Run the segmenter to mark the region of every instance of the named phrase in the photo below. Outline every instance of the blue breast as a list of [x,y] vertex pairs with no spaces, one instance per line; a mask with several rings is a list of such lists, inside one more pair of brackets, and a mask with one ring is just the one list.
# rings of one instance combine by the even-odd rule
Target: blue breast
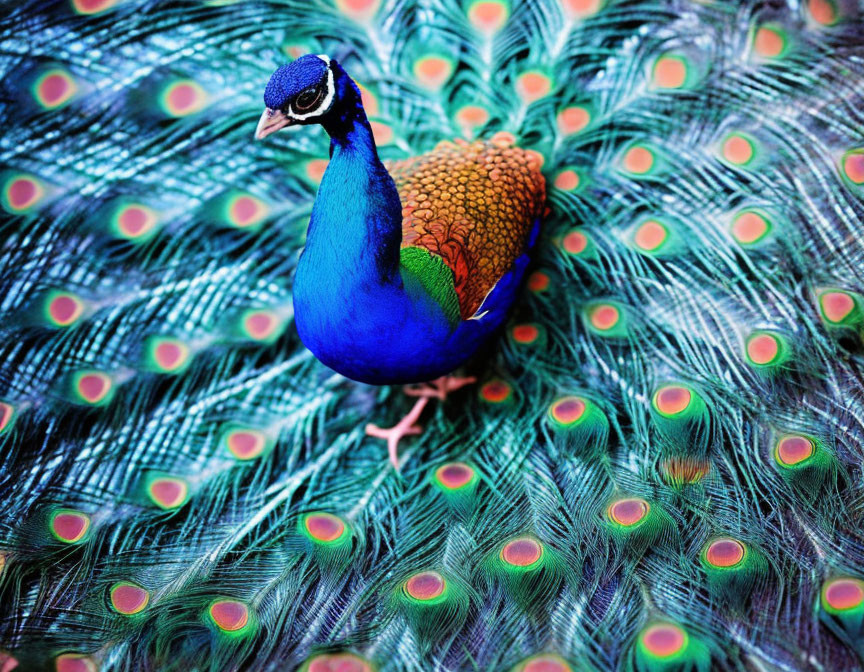
[[445,375],[468,360],[505,320],[529,259],[524,255],[491,292],[481,309],[482,318],[463,321],[453,326],[439,305],[413,277],[399,266],[399,255],[402,233],[401,205],[395,184],[378,158],[368,123],[362,112],[342,137],[331,133],[331,159],[321,183],[310,220],[306,246],[298,265],[294,285],[295,322],[302,341],[323,363],[351,379],[374,384],[421,382]]

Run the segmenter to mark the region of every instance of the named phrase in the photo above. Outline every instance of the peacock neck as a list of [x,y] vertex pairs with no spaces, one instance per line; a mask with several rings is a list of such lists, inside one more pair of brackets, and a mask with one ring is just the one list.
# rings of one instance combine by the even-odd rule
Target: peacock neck
[[360,94],[353,82],[343,72],[337,79],[338,103],[323,124],[331,138],[330,161],[323,177],[313,209],[304,255],[308,264],[346,281],[358,284],[373,282],[388,283],[395,281],[398,275],[399,251],[401,240],[401,206],[394,182],[379,158],[370,126],[360,102]]

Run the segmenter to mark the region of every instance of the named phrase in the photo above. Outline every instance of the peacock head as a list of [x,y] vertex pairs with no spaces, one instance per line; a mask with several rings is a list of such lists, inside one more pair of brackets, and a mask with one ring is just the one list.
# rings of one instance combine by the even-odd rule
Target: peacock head
[[277,69],[269,79],[264,96],[266,108],[260,119],[255,132],[256,139],[261,139],[288,126],[321,123],[334,105],[337,95],[337,87],[334,76],[334,67],[339,67],[328,56],[309,54]]

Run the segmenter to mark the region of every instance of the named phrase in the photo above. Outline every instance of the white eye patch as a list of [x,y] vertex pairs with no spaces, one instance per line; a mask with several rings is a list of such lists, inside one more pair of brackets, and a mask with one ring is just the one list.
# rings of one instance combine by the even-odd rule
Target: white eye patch
[[329,57],[320,55],[318,57],[325,61],[328,65],[327,82],[326,81],[327,91],[320,105],[308,112],[301,114],[295,113],[290,103],[287,112],[287,116],[298,121],[302,121],[317,116],[328,109],[332,102],[335,95],[335,88],[333,72],[329,66],[330,62]]

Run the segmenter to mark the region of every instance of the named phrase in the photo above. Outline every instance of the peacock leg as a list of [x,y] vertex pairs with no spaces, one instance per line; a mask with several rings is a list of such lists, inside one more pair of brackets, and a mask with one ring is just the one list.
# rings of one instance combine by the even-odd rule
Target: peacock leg
[[433,381],[416,385],[408,385],[403,388],[406,395],[424,398],[436,398],[442,401],[446,399],[448,393],[456,390],[469,384],[476,382],[476,377],[460,377],[452,375],[447,375]]
[[422,426],[415,424],[431,398],[436,398],[442,401],[446,399],[448,393],[456,390],[466,385],[476,382],[476,377],[445,376],[430,382],[417,385],[409,385],[404,387],[404,392],[407,396],[418,397],[412,409],[395,426],[388,428],[382,428],[369,422],[365,429],[367,435],[387,440],[389,458],[395,469],[399,470],[398,455],[398,442],[405,436],[416,435],[422,433]]

